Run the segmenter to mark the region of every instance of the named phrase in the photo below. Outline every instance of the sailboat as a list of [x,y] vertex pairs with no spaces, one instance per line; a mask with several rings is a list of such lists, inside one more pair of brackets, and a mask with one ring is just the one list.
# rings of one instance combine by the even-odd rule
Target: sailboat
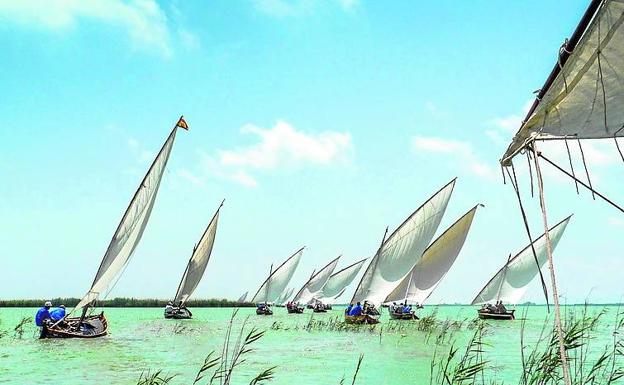
[[420,259],[405,278],[401,282],[385,299],[384,303],[392,303],[401,302],[405,304],[405,309],[394,305],[388,307],[389,314],[392,319],[407,320],[418,319],[414,311],[410,310],[408,304],[414,304],[416,308],[420,308],[433,292],[450,269],[461,251],[479,205],[476,205],[453,224],[427,248]]
[[321,291],[313,300],[322,302],[325,306],[325,310],[330,310],[335,300],[341,296],[346,290],[347,286],[349,286],[355,278],[363,266],[366,258],[354,263],[346,267],[331,275]]
[[244,303],[247,297],[248,293],[248,291],[247,291],[244,293],[237,299],[237,303],[242,304],[240,303]]
[[[306,304],[312,301],[317,294],[320,293],[335,269],[340,258],[339,256],[334,259],[315,273],[313,273],[309,279],[297,293],[293,299],[289,304],[288,309],[288,313],[303,313],[304,308],[298,304]],[[325,311],[322,303],[316,303],[315,309],[321,309]]]
[[[538,269],[541,269],[547,260],[546,237],[542,235],[512,258],[510,257],[507,262],[488,282],[472,301],[472,305],[484,304],[478,311],[479,318],[486,319],[514,320],[514,310],[507,310],[502,303],[517,304],[524,294],[528,286],[538,273]],[[571,217],[569,216],[550,229],[549,234],[553,250],[557,245],[567,226]],[[538,267],[536,263],[532,248],[537,256]]]
[[276,302],[280,295],[288,285],[298,265],[304,250],[303,246],[282,263],[277,269],[273,270],[271,265],[269,275],[252,298],[252,302],[256,303],[257,307],[256,312],[259,315],[272,315],[273,311],[271,310],[270,305]]
[[220,210],[223,205],[223,201],[216,211],[201,237],[199,241],[195,246],[178,287],[176,294],[172,303],[165,308],[164,317],[176,319],[188,319],[192,318],[192,313],[186,308],[185,304],[201,280],[203,276],[211,255],[215,239]]
[[453,179],[410,215],[391,235],[386,238],[385,233],[379,248],[369,264],[358,285],[350,304],[362,303],[364,307],[362,315],[345,315],[345,323],[379,323],[379,313],[377,308],[395,288],[409,273],[418,261],[435,234],[447,206],[455,184],[456,179]]
[[[53,324],[44,325],[41,332],[40,338],[94,338],[106,335],[108,328],[108,322],[103,312],[96,315],[88,315],[88,310],[94,306],[97,299],[124,270],[140,240],[147,224],[159,189],[160,183],[172,149],[178,127],[188,130],[188,126],[183,117],[179,118],[147,172],[130,202],[119,224],[105,253],[90,289],[72,311],[61,320]],[[68,317],[73,313],[82,310],[82,315],[78,317]]]

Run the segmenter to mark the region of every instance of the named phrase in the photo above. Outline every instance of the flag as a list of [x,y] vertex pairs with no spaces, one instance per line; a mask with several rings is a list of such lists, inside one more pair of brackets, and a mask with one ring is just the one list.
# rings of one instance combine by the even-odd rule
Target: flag
[[188,125],[182,116],[179,120],[176,125],[176,126],[184,129],[187,130],[189,129]]

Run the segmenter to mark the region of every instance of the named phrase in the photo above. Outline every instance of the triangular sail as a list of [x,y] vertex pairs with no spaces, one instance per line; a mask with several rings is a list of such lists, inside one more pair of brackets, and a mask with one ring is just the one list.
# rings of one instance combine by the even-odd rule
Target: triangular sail
[[246,298],[247,298],[248,292],[243,293],[240,297],[239,297],[237,301],[238,303],[242,303],[245,302]]
[[202,278],[210,258],[215,239],[220,210],[223,204],[222,202],[201,237],[193,252],[179,285],[174,301],[176,305],[185,303],[196,288]]
[[313,299],[318,293],[320,293],[335,269],[340,258],[340,256],[330,262],[314,274],[310,278],[293,298],[293,302],[307,303]]
[[289,283],[298,265],[303,252],[304,248],[301,248],[290,257],[269,275],[252,299],[252,302],[261,303],[261,302],[274,303]]
[[104,292],[125,267],[141,238],[151,213],[165,168],[173,145],[178,125],[176,125],[166,140],[134,195],[106,251],[91,287],[75,308],[74,311],[80,309],[96,300],[102,292]]
[[418,261],[434,235],[445,211],[455,183],[455,179],[453,179],[406,219],[383,243],[369,265],[350,303],[367,301],[377,306],[380,305],[401,280],[406,276]]
[[280,298],[275,302],[278,304],[283,304],[288,301],[288,300],[292,295],[294,291],[294,288],[290,288],[285,291],[282,296],[278,297]]
[[321,291],[318,295],[318,300],[326,301],[330,299],[334,299],[342,294],[355,278],[361,269],[366,259],[363,259],[346,267],[331,275]]
[[518,132],[503,156],[502,163],[508,166],[512,157],[525,147],[534,139],[595,138],[612,138],[616,136],[624,136],[624,111],[621,107],[624,103],[624,32],[624,2],[617,0],[598,1],[594,0],[571,38],[560,52],[560,58]]
[[[486,303],[492,301],[500,300],[506,303],[517,304],[524,294],[528,285],[535,277],[538,273],[538,271],[530,245],[528,245],[499,270],[472,301],[471,305]],[[549,231],[549,236],[554,250],[564,232],[571,217],[570,216],[551,228]],[[538,239],[533,242],[538,260],[540,269],[547,260],[546,239],[543,234]]]
[[426,249],[422,257],[410,272],[392,292],[386,298],[384,302],[401,302],[405,300],[409,303],[416,304],[423,304],[451,268],[464,244],[478,206],[475,206],[452,225]]

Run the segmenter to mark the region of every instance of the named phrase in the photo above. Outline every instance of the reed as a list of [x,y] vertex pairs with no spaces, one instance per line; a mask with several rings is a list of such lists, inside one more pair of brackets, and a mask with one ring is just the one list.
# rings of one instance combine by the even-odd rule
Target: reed
[[[163,307],[171,300],[163,299],[153,299],[123,298],[124,297],[105,300],[100,300],[96,303],[98,307],[119,307],[124,308],[159,307]],[[191,299],[186,304],[188,308],[200,308],[205,307],[209,308],[218,307],[256,307],[253,303],[246,302],[242,303],[225,299]],[[0,300],[0,307],[41,307],[46,300],[40,299],[18,299],[14,300]],[[55,306],[63,304],[68,307],[73,307],[77,305],[81,298],[54,298],[50,300]]]

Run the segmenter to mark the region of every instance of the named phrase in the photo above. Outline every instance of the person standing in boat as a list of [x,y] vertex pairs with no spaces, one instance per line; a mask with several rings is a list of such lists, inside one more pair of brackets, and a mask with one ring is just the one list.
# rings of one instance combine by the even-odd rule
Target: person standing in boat
[[38,310],[35,317],[35,322],[36,326],[43,327],[46,320],[51,320],[50,309],[52,307],[52,303],[50,301],[46,301],[43,307]]
[[62,320],[65,316],[66,312],[65,307],[65,305],[60,305],[59,307],[55,308],[50,311],[50,317],[53,322],[56,322]]

